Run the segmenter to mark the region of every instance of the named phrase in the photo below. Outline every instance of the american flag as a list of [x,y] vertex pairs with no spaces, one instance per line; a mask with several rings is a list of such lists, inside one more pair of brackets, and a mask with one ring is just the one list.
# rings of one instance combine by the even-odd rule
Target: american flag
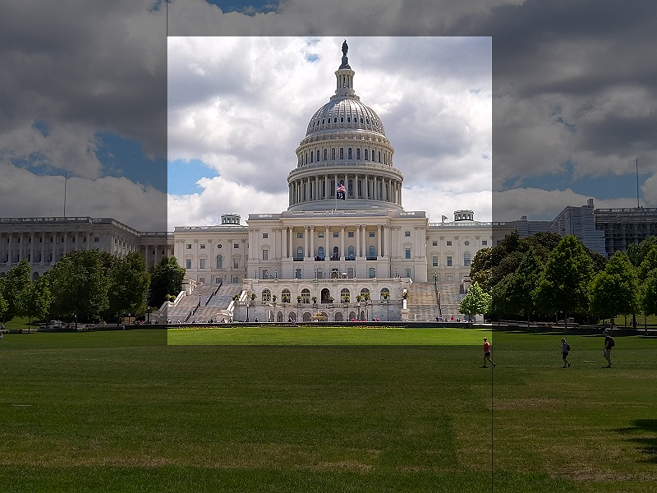
[[346,189],[344,183],[338,183],[338,185],[336,191],[336,198],[339,199],[345,200],[346,193]]

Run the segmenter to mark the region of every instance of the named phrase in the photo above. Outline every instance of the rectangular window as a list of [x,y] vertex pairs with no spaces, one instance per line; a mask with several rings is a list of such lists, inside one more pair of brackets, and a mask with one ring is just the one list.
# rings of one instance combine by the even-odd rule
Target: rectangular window
[[447,256],[446,261],[446,265],[448,266],[452,266],[452,256]]
[[186,259],[186,269],[191,270],[192,266],[192,260],[190,259]]
[[303,238],[303,232],[298,232],[297,234],[297,238]]
[[318,237],[320,238],[324,238],[324,232],[318,232]]
[[235,249],[239,248],[239,243],[234,243],[233,246],[234,250]]
[[233,262],[233,268],[239,268],[239,259],[235,258]]
[[206,259],[200,259],[199,262],[199,268],[201,269],[205,269],[206,267]]
[[411,278],[412,276],[412,270],[409,268],[407,268],[406,271],[406,276],[407,278]]
[[190,244],[186,244],[186,249],[191,249],[192,247],[192,245]]
[[405,231],[404,235],[405,237],[409,237],[411,236],[411,232],[409,231]]
[[200,249],[204,249],[206,248],[205,244],[200,244]]
[[374,238],[375,236],[375,232],[369,232],[369,237]]
[[262,252],[262,260],[268,260],[268,250],[266,249],[265,248]]
[[301,269],[296,269],[295,272],[295,278],[297,279],[301,279]]
[[446,280],[449,281],[453,281],[454,279],[454,278],[453,274],[449,274],[446,276]]
[[339,233],[337,232],[333,232],[333,236],[334,238],[338,238],[339,237]]
[[232,276],[232,282],[233,284],[237,284],[239,281],[239,277],[234,276],[233,278]]
[[447,240],[446,244],[448,245],[446,246],[452,246],[452,242],[451,240]]
[[405,249],[405,259],[411,259],[411,250],[412,249],[409,248]]
[[354,232],[348,232],[348,236],[349,238],[353,238],[354,236]]
[[97,243],[100,241],[99,237],[94,237],[94,242]]
[[262,236],[263,238],[267,238],[269,237],[267,232],[264,232]]
[[433,256],[432,259],[432,266],[437,267],[438,265],[438,256]]
[[205,283],[205,279],[206,278],[202,277],[197,280],[201,283]]
[[482,240],[482,246],[487,246],[488,243],[487,240]]
[[436,247],[437,245],[438,247],[438,243],[437,240],[433,240],[432,242],[432,246]]
[[376,273],[375,268],[369,268],[368,273],[368,277],[370,278],[374,278],[376,277]]

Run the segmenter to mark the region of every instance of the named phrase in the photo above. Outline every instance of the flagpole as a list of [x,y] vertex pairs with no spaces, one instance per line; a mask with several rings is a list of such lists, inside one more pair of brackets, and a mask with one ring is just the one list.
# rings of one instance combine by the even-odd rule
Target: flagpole
[[64,204],[64,209],[63,213],[64,219],[66,216],[66,207],[67,189],[67,172],[65,172],[65,177]]

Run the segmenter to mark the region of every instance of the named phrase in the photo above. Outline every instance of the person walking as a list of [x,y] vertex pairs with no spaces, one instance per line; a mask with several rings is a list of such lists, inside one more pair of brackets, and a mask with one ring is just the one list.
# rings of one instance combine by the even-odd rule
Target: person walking
[[567,359],[570,351],[570,347],[565,338],[561,338],[561,343],[560,347],[562,350],[563,369],[571,366],[571,362]]
[[612,364],[610,356],[612,348],[615,346],[615,342],[613,338],[609,335],[607,334],[605,337],[605,343],[603,353],[603,357],[607,360],[608,364],[605,368],[609,368],[613,365]]
[[491,346],[489,342],[488,343],[487,338],[484,338],[483,348],[484,356],[483,355],[484,361],[483,360],[484,364],[483,363],[482,368],[487,368],[486,362],[489,360],[494,368],[497,365],[490,359],[491,353]]

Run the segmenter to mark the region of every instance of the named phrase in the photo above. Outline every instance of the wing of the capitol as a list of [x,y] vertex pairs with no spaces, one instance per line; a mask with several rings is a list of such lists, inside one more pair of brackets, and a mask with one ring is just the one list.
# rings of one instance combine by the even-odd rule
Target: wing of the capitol
[[427,320],[458,315],[458,305],[468,287],[471,262],[479,249],[495,246],[506,233],[518,230],[522,237],[540,230],[574,234],[601,254],[614,254],[604,249],[606,232],[615,232],[612,222],[652,226],[606,242],[615,251],[655,233],[657,211],[645,210],[594,211],[592,201],[581,208],[568,207],[553,221],[516,221],[502,224],[474,221],[474,211],[459,209],[438,223],[430,223],[425,212],[403,209],[403,174],[394,164],[394,148],[377,113],[359,99],[354,87],[355,72],[349,65],[345,44],[341,64],[335,72],[336,92],[311,117],[304,136],[296,150],[297,164],[288,174],[289,204],[287,211],[249,215],[245,225],[237,214],[223,214],[219,225],[175,227],[173,233],[142,233],[111,218],[0,218],[0,276],[24,259],[29,259],[35,279],[69,251],[95,248],[119,255],[141,251],[149,267],[172,254],[186,270],[185,295],[178,297],[194,300],[195,310],[178,300],[167,307],[166,319],[174,321],[245,320],[274,321]]

